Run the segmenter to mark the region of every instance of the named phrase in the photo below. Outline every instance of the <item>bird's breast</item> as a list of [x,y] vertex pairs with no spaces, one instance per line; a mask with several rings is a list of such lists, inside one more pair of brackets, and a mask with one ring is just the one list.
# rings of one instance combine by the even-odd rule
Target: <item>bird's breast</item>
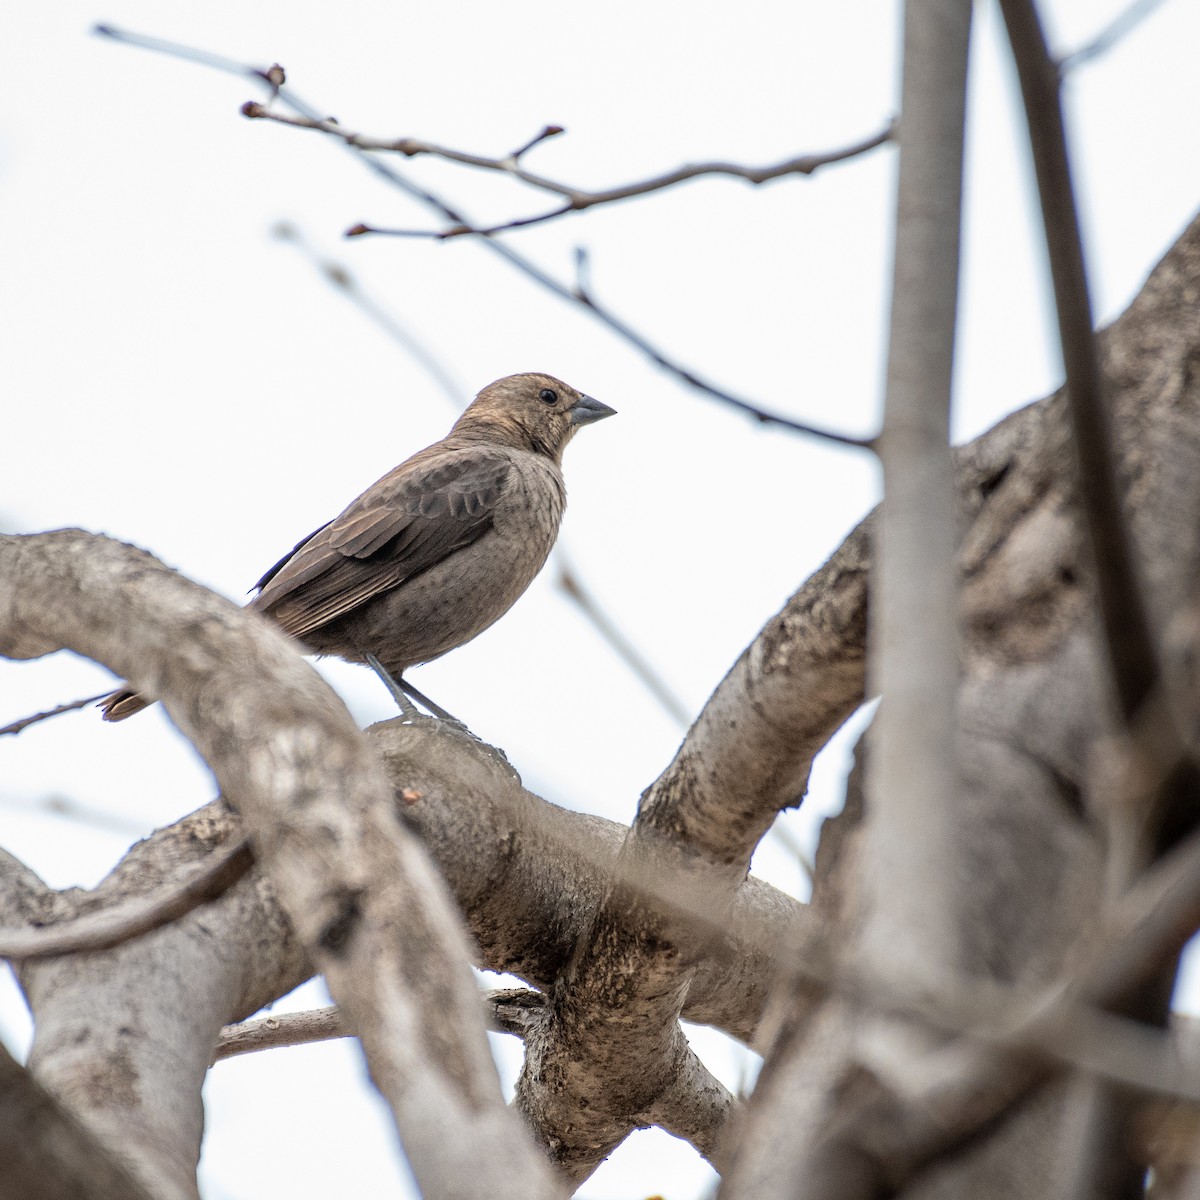
[[[543,567],[556,539],[566,502],[562,476],[553,462],[533,455],[521,456],[508,474],[494,511],[492,526],[478,540],[376,599],[336,628],[337,637],[358,646],[383,648],[376,656],[397,676],[413,664],[430,661],[470,640],[505,615]],[[320,634],[309,639],[315,650],[325,652]],[[336,648],[331,651],[346,656],[344,649]]]

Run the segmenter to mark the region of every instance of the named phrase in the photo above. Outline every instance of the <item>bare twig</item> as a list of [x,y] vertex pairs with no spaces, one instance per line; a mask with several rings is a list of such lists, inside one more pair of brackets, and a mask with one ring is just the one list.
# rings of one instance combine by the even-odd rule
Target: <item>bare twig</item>
[[[270,1015],[223,1027],[213,1058],[214,1062],[243,1054],[339,1039],[354,1036],[337,1006],[329,1005],[317,1009]],[[494,1031],[523,1037],[530,1021],[545,1008],[545,1000],[541,993],[527,988],[485,990],[482,996],[489,1025]]]
[[318,1009],[267,1016],[224,1026],[212,1058],[214,1063],[239,1055],[263,1050],[308,1044],[352,1036],[336,1006],[330,1005]]
[[[555,295],[577,305],[664,370],[692,388],[759,421],[839,445],[861,449],[871,448],[872,441],[802,422],[748,400],[714,384],[674,360],[617,315],[588,296],[582,296],[495,237],[480,238],[481,243],[521,273]],[[267,73],[229,59],[181,45],[104,26],[96,26],[97,33],[132,46],[167,54],[265,83],[271,89],[277,88]],[[419,186],[374,155],[349,142],[339,139],[369,170],[414,199],[437,212],[454,226],[475,226],[459,210],[424,187]],[[311,122],[322,122],[325,118],[288,88],[277,87],[278,98]]]
[[27,960],[108,949],[177,920],[200,905],[217,899],[246,874],[254,861],[248,840],[244,836],[215,851],[193,872],[180,881],[172,881],[153,894],[81,916],[59,925],[40,928],[0,929],[0,959]]
[[[550,211],[488,227],[478,227],[460,223],[440,231],[401,230],[356,226],[356,232],[445,239],[466,235],[488,236],[545,222],[567,214],[661,191],[700,177],[717,175],[742,179],[756,185],[792,175],[810,176],[823,167],[858,157],[894,139],[896,122],[891,121],[881,130],[850,145],[827,152],[798,155],[770,165],[757,167],[725,161],[715,161],[685,165],[636,182],[597,191],[586,190],[527,170],[520,165],[520,156],[551,134],[545,131],[515,153],[499,158],[471,154],[412,137],[378,138],[347,130],[335,120],[290,116],[272,111],[266,106],[251,100],[241,110],[244,116],[322,132],[364,151],[392,151],[411,157],[425,155],[508,175],[525,184],[564,197],[566,202]],[[550,126],[548,130],[561,134],[560,127]]]
[[558,573],[557,586],[584,615],[605,641],[671,717],[684,727],[689,723],[690,715],[682,700],[673,692],[655,669],[604,610],[583,584],[565,556],[560,552],[557,556]]
[[1062,75],[1094,61],[1108,52],[1162,5],[1163,0],[1136,0],[1120,13],[1088,42],[1058,60],[1058,72]]
[[82,699],[61,704],[52,709],[27,716],[0,728],[0,736],[9,735],[17,735],[30,726],[65,713],[81,709],[106,697],[110,693],[106,692]]

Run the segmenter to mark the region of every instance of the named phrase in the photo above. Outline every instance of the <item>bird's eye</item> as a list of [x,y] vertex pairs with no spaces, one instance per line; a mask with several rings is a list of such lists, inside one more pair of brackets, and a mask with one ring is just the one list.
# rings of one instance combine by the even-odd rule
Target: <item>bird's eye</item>
[[547,388],[540,391],[539,398],[548,405],[552,405],[556,404],[559,398],[556,391]]

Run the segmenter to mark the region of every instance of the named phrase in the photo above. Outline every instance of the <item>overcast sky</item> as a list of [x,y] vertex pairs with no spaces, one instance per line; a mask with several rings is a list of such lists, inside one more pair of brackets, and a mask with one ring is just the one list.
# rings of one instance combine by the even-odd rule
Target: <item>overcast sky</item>
[[[340,238],[356,221],[432,230],[441,223],[323,137],[239,117],[251,83],[88,35],[99,20],[262,65],[281,61],[298,95],[353,129],[501,155],[553,122],[568,132],[530,153],[529,167],[589,188],[622,183],[690,161],[720,158],[754,164],[852,143],[884,126],[898,102],[898,4],[791,2],[429,4],[110,1],[105,8],[66,0],[0,11],[0,328],[0,528],[25,532],[78,524],[143,546],[191,577],[239,601],[267,566],[390,467],[445,432],[456,412],[428,371],[324,281],[305,253],[270,232],[286,220],[322,255],[333,256],[456,379],[462,403],[487,382],[514,371],[548,370],[615,407],[620,416],[583,432],[565,456],[570,506],[560,543],[584,580],[694,715],[744,645],[877,499],[871,458],[761,426],[686,389],[582,313],[557,302],[473,243]],[[881,407],[895,154],[887,148],[816,175],[762,186],[716,178],[507,236],[511,245],[570,283],[576,246],[587,247],[594,294],[684,364],[767,406],[856,434],[874,431]],[[470,646],[412,675],[415,683],[507,753],[529,786],[554,801],[628,822],[641,792],[671,759],[682,732],[557,589],[550,568],[508,617]],[[1070,76],[1067,92],[1098,316],[1116,316],[1199,204],[1200,5],[1169,0],[1114,50]],[[955,430],[970,437],[1060,382],[1013,85],[992,5],[981,5],[975,33]],[[210,799],[211,777],[158,712],[109,728],[89,711],[0,740],[0,841],[56,886],[95,883],[131,840]],[[219,1066],[212,1075],[203,1178],[208,1198],[337,1195],[352,1155],[363,1200],[392,1195],[403,1170],[350,1047],[281,1051]],[[584,1196],[698,1195],[711,1178],[692,1150],[659,1133],[635,1137],[584,1187]],[[42,662],[0,665],[0,723],[108,685],[104,670],[62,654]],[[436,161],[398,159],[397,166],[486,223],[542,211],[548,199],[496,178]],[[1086,42],[1125,6],[1122,0],[1061,0],[1048,6],[1054,46],[1066,51]],[[810,799],[788,825],[811,847],[822,813],[836,808],[849,736],[822,759]],[[389,698],[367,671],[322,665],[362,724],[392,715]],[[792,892],[804,887],[795,861],[777,843],[761,850],[755,869]],[[0,998],[0,1035],[20,1050],[29,1038],[23,1007],[10,985]],[[705,1057],[734,1086],[744,1058],[708,1035]],[[43,810],[62,797],[91,814],[62,819]],[[288,1003],[321,1003],[316,986]]]

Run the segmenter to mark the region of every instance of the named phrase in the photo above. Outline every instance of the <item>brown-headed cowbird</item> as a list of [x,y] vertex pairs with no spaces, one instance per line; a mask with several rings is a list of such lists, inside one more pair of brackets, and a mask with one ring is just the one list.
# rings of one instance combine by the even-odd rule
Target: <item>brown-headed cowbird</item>
[[[613,414],[614,410],[549,375],[533,373],[508,376],[485,387],[442,440],[417,453],[370,487],[335,519],[314,532],[263,576],[248,607],[267,615],[312,652],[362,663],[374,657],[396,681],[412,665],[428,662],[474,638],[505,613],[530,584],[547,559],[557,535],[566,500],[561,464],[563,450],[579,427]],[[115,692],[101,704],[106,720],[121,720],[151,703],[127,689]]]

